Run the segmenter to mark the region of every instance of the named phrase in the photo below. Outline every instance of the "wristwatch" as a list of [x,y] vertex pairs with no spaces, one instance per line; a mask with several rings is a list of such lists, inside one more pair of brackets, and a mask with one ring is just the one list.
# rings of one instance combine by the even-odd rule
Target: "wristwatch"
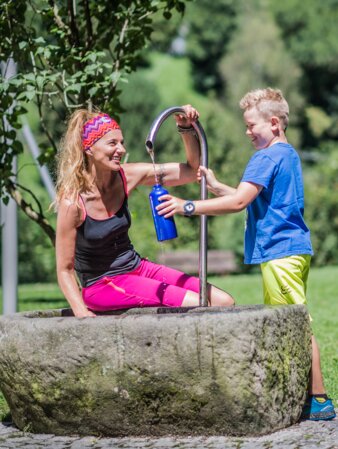
[[195,205],[193,201],[189,200],[188,200],[183,204],[184,215],[189,217],[190,216],[194,213],[195,209]]

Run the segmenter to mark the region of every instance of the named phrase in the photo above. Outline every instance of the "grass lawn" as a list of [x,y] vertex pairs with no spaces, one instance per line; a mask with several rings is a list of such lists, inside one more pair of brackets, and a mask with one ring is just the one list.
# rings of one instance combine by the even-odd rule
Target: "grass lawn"
[[[308,289],[308,297],[309,309],[313,319],[313,330],[320,348],[322,369],[328,394],[334,401],[335,407],[338,407],[338,312],[337,296],[338,286],[338,267],[327,267],[323,268],[311,268]],[[248,275],[234,275],[222,277],[211,277],[207,280],[228,291],[235,297],[237,305],[258,304],[262,303],[262,297],[261,278],[260,274],[252,274]],[[53,284],[32,284],[19,286],[19,311],[36,310],[67,307],[67,304],[57,286]],[[4,418],[9,412],[8,407],[4,399],[0,393],[0,419]],[[2,293],[0,299],[0,306],[2,311]]]

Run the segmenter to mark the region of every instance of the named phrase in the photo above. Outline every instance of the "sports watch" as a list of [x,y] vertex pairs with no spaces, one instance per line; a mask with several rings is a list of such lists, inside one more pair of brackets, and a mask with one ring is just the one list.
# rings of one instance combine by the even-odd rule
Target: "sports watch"
[[189,217],[190,216],[194,213],[195,209],[195,205],[193,201],[189,200],[188,200],[183,204],[184,215]]

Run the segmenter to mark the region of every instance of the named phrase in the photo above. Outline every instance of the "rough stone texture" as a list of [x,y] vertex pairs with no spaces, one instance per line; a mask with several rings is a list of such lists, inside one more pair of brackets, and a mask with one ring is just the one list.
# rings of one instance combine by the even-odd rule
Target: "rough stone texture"
[[310,366],[310,330],[308,312],[304,306],[293,306],[269,308],[258,306],[227,309],[214,308],[185,310],[153,309],[134,310],[110,316],[82,319],[61,316],[63,311],[55,311],[18,314],[0,318],[0,386],[10,407],[13,420],[19,429],[39,433],[121,436],[202,435],[261,435],[291,425],[298,420],[305,397]]
[[256,449],[338,449],[338,418],[330,421],[315,422],[311,421],[304,421],[274,433],[258,437],[236,437],[214,436],[210,437],[200,436],[149,438],[134,437],[114,438],[101,438],[93,436],[81,437],[71,436],[60,438],[53,435],[25,433],[20,431],[10,424],[0,424],[0,449],[129,449]]

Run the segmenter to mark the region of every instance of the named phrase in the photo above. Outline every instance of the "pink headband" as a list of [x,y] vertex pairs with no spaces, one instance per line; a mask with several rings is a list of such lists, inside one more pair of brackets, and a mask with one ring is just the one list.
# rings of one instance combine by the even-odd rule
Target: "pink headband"
[[83,137],[82,135],[83,150],[85,151],[90,148],[93,144],[101,138],[108,132],[115,129],[120,129],[120,127],[116,121],[108,115],[103,113],[100,113],[86,122],[83,127]]

